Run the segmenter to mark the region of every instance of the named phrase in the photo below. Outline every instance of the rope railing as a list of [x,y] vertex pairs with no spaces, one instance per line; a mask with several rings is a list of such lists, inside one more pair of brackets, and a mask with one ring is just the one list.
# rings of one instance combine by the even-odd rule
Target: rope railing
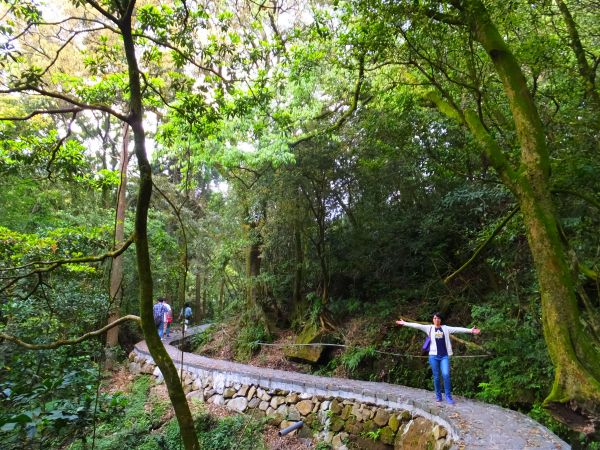
[[[255,341],[251,344],[257,344],[262,346],[281,347],[306,346],[323,346],[360,349],[368,349],[365,347],[358,347],[349,345],[326,343],[319,343],[297,344],[279,344],[267,343],[259,341]],[[429,355],[419,355],[403,354],[376,350],[372,352],[386,355],[403,357],[416,358],[429,358]],[[478,355],[452,355],[452,358],[486,358],[493,355],[487,354],[480,354]]]

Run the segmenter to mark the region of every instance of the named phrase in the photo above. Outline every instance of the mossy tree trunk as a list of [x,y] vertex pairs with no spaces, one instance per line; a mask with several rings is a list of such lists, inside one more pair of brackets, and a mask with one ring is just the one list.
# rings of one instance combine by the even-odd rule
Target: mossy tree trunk
[[253,222],[248,225],[250,242],[247,248],[246,261],[246,275],[248,283],[247,288],[247,299],[248,305],[252,308],[258,308],[260,299],[260,287],[257,278],[260,274],[261,268],[261,246],[260,239],[255,235],[257,232],[257,224]]
[[598,343],[583,325],[575,291],[575,283],[569,267],[566,253],[561,241],[549,187],[550,164],[543,126],[519,63],[501,37],[482,2],[478,0],[467,0],[457,5],[474,37],[483,47],[492,61],[501,81],[510,106],[521,149],[519,167],[513,167],[505,157],[498,145],[484,127],[475,112],[458,110],[451,101],[445,101],[436,94],[430,96],[444,113],[465,123],[482,146],[501,178],[514,194],[518,200],[525,224],[528,241],[536,269],[541,295],[544,335],[555,370],[555,376],[552,389],[544,403],[553,415],[575,429],[589,434],[597,430],[600,423],[600,353]]
[[[159,338],[153,320],[153,282],[151,270],[147,227],[148,213],[152,191],[152,178],[151,167],[147,157],[143,124],[143,112],[141,86],[141,77],[135,53],[135,45],[132,33],[132,16],[135,4],[133,0],[128,3],[122,18],[115,21],[121,32],[127,62],[130,94],[130,110],[128,121],[133,133],[134,151],[137,158],[139,171],[139,185],[135,221],[136,258],[140,289],[139,296],[142,329],[151,355],[163,374],[170,398],[179,424],[182,440],[186,449],[191,450],[200,449],[195,431],[193,419],[175,366]],[[113,20],[113,16],[107,13],[107,17]]]
[[246,299],[248,311],[257,316],[253,318],[260,322],[269,333],[273,328],[269,322],[264,306],[265,296],[265,289],[261,282],[259,277],[261,273],[262,241],[259,228],[260,222],[255,221],[247,224],[246,228],[248,232],[249,244],[246,251]]
[[295,262],[293,283],[292,302],[290,310],[292,315],[288,318],[292,321],[301,319],[304,315],[306,306],[303,301],[302,288],[303,290],[304,266],[304,258],[302,234],[300,230],[300,225],[296,222],[294,232],[294,244]]

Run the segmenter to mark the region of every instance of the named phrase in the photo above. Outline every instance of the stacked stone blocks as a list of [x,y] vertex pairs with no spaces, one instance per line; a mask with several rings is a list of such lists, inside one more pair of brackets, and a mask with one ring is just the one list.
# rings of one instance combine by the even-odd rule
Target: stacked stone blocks
[[[303,421],[305,425],[296,432],[302,437],[316,437],[330,444],[336,449],[345,449],[348,442],[353,441],[355,445],[362,443],[363,448],[374,448],[391,449],[414,448],[448,449],[453,445],[452,437],[446,427],[415,411],[396,405],[381,393],[366,392],[361,389],[350,396],[339,390],[339,386],[327,385],[323,389],[313,386],[299,386],[286,380],[246,376],[231,372],[220,372],[187,365],[182,375],[182,386],[188,398],[196,398],[204,402],[222,405],[232,410],[260,417],[266,416],[270,423],[283,429],[299,421]],[[129,355],[129,368],[132,373],[152,374],[160,384],[163,380],[162,375],[150,356],[136,350]]]

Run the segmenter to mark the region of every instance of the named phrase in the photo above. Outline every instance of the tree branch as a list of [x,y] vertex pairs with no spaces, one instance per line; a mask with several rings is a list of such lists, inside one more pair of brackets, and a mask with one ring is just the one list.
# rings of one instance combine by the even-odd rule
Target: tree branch
[[129,117],[118,112],[104,105],[90,105],[82,102],[60,93],[51,92],[35,86],[23,86],[0,90],[0,94],[18,93],[23,93],[27,91],[32,91],[44,96],[61,100],[82,109],[103,111],[112,115],[124,122],[129,122]]
[[225,83],[228,83],[236,80],[229,80],[224,77],[221,73],[216,70],[206,66],[201,65],[195,61],[188,55],[173,45],[169,43],[155,38],[146,34],[142,33],[135,33],[135,32],[131,34],[133,37],[146,39],[158,45],[168,49],[178,54],[186,61],[190,64],[201,70],[212,74],[216,76],[220,79]]
[[0,121],[26,121],[38,115],[47,114],[62,114],[71,113],[76,114],[84,110],[84,108],[78,107],[74,107],[72,108],[66,108],[43,110],[35,110],[26,116],[18,117],[0,117]]
[[446,284],[467,268],[477,257],[491,242],[500,232],[508,222],[516,213],[520,209],[517,205],[502,222],[498,225],[490,236],[479,246],[468,260],[458,269],[443,280],[443,283]]
[[[118,18],[114,16],[107,11],[99,5],[96,1],[92,0],[85,0],[86,3],[91,6],[98,12],[103,16],[111,21],[116,24],[120,23],[119,22]],[[136,2],[131,2],[134,3]]]
[[76,118],[77,113],[73,111],[71,119],[67,127],[67,131],[65,135],[61,138],[57,142],[52,150],[51,156],[46,165],[45,169],[48,174],[48,179],[50,179],[52,174],[51,167],[55,160],[58,152],[66,140],[71,136],[72,132],[72,126]]
[[331,132],[339,128],[348,120],[358,107],[358,103],[364,81],[365,63],[365,55],[361,54],[359,61],[359,71],[350,107],[335,123],[323,130],[316,129],[288,143],[289,147],[294,147],[321,134]]
[[56,261],[35,261],[21,266],[8,268],[0,268],[0,272],[12,271],[19,270],[38,265],[43,266],[50,266],[44,269],[39,269],[33,270],[28,274],[18,278],[22,278],[37,273],[47,272],[65,264],[72,264],[94,262],[101,262],[108,258],[113,258],[122,254],[135,240],[135,234],[132,234],[123,244],[121,247],[111,252],[108,252],[104,254],[95,256],[86,256],[77,258],[54,260]]
[[556,194],[557,193],[562,193],[567,194],[578,197],[589,203],[594,206],[600,210],[600,201],[599,201],[592,196],[575,191],[570,190],[566,189],[551,189],[551,192]]
[[25,342],[14,336],[3,333],[0,332],[0,338],[6,340],[10,341],[22,347],[32,350],[42,350],[53,349],[69,345],[74,345],[83,342],[83,341],[102,334],[108,330],[126,321],[132,320],[140,323],[141,321],[140,316],[128,315],[120,318],[98,330],[87,333],[77,338],[68,340],[69,339],[55,341],[47,344],[33,344]]
[[436,91],[431,91],[425,96],[434,103],[443,114],[467,126],[475,138],[483,148],[486,155],[490,160],[494,168],[502,180],[509,189],[514,190],[516,174],[509,161],[505,156],[498,144],[486,129],[480,120],[476,112],[468,110],[463,111],[444,99]]

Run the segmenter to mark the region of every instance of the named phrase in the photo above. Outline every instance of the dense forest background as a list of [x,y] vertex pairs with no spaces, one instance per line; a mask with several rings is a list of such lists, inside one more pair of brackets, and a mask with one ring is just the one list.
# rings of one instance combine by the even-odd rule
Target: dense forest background
[[392,325],[397,317],[428,322],[433,311],[444,312],[448,324],[481,327],[482,336],[460,347],[463,354],[486,354],[485,358],[455,360],[453,370],[458,393],[527,412],[576,445],[592,445],[600,430],[599,177],[600,95],[596,81],[600,56],[598,1],[513,1],[389,2],[374,0],[326,1],[155,1],[99,0],[52,2],[1,0],[0,5],[0,339],[0,435],[16,446],[31,442],[58,447],[88,434],[99,409],[110,415],[121,399],[97,393],[101,371],[121,360],[136,340],[145,338],[165,377],[186,448],[199,448],[186,401],[154,330],[150,308],[158,295],[167,297],[177,313],[186,301],[192,303],[196,320],[235,324],[234,348],[240,361],[260,350],[257,341],[269,341],[286,331],[306,342],[335,342],[350,346],[312,369],[326,374],[344,368],[344,375],[428,388],[429,378],[423,360],[384,356],[374,350],[417,355],[421,337]]

